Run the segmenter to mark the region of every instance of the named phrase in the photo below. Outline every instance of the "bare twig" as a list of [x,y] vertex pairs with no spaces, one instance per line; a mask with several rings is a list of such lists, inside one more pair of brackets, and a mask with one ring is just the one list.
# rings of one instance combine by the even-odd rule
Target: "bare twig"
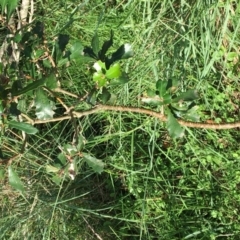
[[34,124],[34,120],[32,119],[27,115],[23,113],[21,113],[21,116],[25,118],[26,120],[27,118],[27,122],[33,125]]
[[28,22],[27,21],[28,12],[30,4],[30,0],[22,0],[20,13],[19,14],[18,28],[16,29],[21,29],[23,25],[24,25]]
[[79,98],[79,96],[70,92],[67,91],[60,88],[53,89],[55,90],[53,91],[57,92],[68,95],[69,96],[76,98]]
[[98,238],[96,239],[103,240],[94,230],[90,225],[87,220],[83,217],[83,219],[86,223],[87,225],[93,233],[93,234]]
[[34,12],[34,0],[31,0],[31,3],[29,15],[29,22],[30,24],[33,20]]
[[[167,122],[167,117],[164,115],[158,112],[153,111],[148,109],[133,107],[118,106],[104,105],[99,105],[95,107],[95,108],[81,112],[79,112],[73,111],[72,113],[74,117],[79,118],[104,111],[110,111],[127,112],[143,114],[151,116],[158,119],[163,122]],[[194,128],[209,129],[217,130],[218,128],[219,130],[226,129],[231,129],[240,127],[240,122],[228,123],[219,124],[201,123],[192,122],[181,120],[179,119],[178,121],[182,126]],[[57,122],[69,119],[71,119],[70,115],[66,116],[51,119],[47,120],[35,120],[34,119],[33,124],[39,124],[53,122]]]
[[67,114],[68,113],[69,113],[72,108],[67,106],[61,99],[62,98],[59,98],[55,92],[54,90],[54,92],[50,89],[49,89],[46,87],[44,87],[45,90],[54,96],[61,105],[65,108]]

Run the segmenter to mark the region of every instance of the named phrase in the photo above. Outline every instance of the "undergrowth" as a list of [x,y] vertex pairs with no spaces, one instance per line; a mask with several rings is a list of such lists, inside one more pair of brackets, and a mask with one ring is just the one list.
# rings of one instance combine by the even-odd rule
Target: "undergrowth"
[[[23,134],[13,128],[2,129],[0,141],[1,216],[0,239],[238,239],[240,232],[239,194],[240,178],[240,128],[229,130],[213,130],[186,128],[184,137],[175,139],[170,136],[165,123],[151,117],[136,113],[104,111],[100,113],[78,118],[40,124],[36,126],[38,133],[27,136],[25,144]],[[121,67],[127,74],[128,80],[125,84],[108,86],[108,90],[115,98],[110,100],[115,105],[141,107],[162,111],[161,107],[148,105],[142,101],[149,89],[155,91],[156,81],[161,80],[174,82],[177,91],[184,92],[190,89],[196,90],[200,97],[194,101],[199,108],[198,116],[202,122],[218,123],[239,121],[240,94],[239,89],[239,28],[240,6],[237,1],[193,1],[159,0],[145,1],[136,0],[78,1],[36,1],[33,26],[37,23],[44,27],[43,41],[53,47],[58,34],[70,37],[66,50],[70,50],[75,41],[81,41],[82,46],[90,46],[93,36],[97,32],[101,43],[108,39],[111,29],[114,33],[114,43],[108,52],[113,53],[121,44],[130,43],[134,52],[134,57],[119,61]],[[74,61],[67,65],[63,64],[55,69],[40,66],[43,72],[36,70],[36,78],[53,74],[61,84],[61,88],[83,98],[95,85],[91,63]],[[85,99],[79,103],[77,99],[67,95],[52,96],[52,102],[59,97],[63,99],[65,104],[83,111],[90,108],[92,103]],[[9,181],[9,164],[23,184],[25,191],[17,191]],[[104,164],[104,168],[87,164],[80,153],[71,147],[77,138],[79,148],[88,160],[98,160]],[[33,117],[29,92],[17,108]],[[64,158],[65,162],[74,160],[75,168],[74,181],[64,168]],[[16,74],[10,65],[4,69],[12,82],[21,75],[21,70]],[[58,101],[55,107],[55,116],[62,116],[66,110]],[[25,72],[27,55],[25,51],[18,63]],[[41,45],[37,39],[29,37],[27,43]],[[3,23],[1,29],[2,34],[7,30]],[[33,77],[30,70],[25,75]],[[30,80],[23,79],[23,85]]]

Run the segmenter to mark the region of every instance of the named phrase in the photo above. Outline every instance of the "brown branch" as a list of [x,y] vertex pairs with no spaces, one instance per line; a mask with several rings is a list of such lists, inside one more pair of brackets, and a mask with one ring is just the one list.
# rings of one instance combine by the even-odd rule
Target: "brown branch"
[[60,88],[53,89],[55,90],[53,91],[57,92],[68,95],[75,98],[79,98],[79,96],[70,92],[67,91]]
[[70,113],[68,112],[72,109],[66,105],[61,99],[61,98],[58,97],[57,94],[50,89],[46,87],[42,87],[49,93],[53,95],[51,96],[54,96],[59,103],[64,107],[67,113]]
[[[79,112],[73,111],[72,113],[74,117],[79,118],[104,111],[112,111],[127,112],[143,114],[151,116],[158,119],[163,122],[167,122],[167,117],[164,115],[158,112],[153,111],[148,109],[133,107],[118,106],[104,105],[97,105],[95,108],[81,112]],[[182,126],[194,128],[211,129],[231,129],[235,128],[240,127],[240,122],[228,123],[218,124],[202,123],[190,122],[182,120],[178,120],[178,121]],[[53,122],[58,122],[64,120],[71,119],[71,115],[67,115],[67,116],[60,117],[47,120],[36,120],[30,123],[36,124],[39,124]]]

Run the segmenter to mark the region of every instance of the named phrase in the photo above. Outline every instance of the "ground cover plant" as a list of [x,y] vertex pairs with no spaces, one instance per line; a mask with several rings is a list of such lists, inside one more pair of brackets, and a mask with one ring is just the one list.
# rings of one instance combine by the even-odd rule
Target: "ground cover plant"
[[1,1],[0,74],[0,113],[1,117],[0,158],[1,204],[0,233],[1,239],[238,239],[240,232],[239,206],[240,202],[239,186],[240,182],[240,134],[239,51],[240,33],[239,29],[240,6],[237,1],[204,1],[148,0],[42,1]]

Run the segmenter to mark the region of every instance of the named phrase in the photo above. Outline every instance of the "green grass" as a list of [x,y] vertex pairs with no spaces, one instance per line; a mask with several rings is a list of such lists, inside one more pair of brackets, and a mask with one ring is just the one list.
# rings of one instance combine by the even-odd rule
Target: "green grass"
[[[72,121],[42,124],[37,135],[29,136],[25,151],[21,154],[22,138],[20,132],[7,130],[0,138],[0,148],[5,158],[14,158],[11,164],[24,184],[26,191],[25,196],[11,188],[8,182],[6,165],[1,164],[0,169],[5,173],[1,175],[1,196],[0,239],[164,239],[238,239],[240,232],[239,206],[240,202],[240,151],[239,147],[240,133],[238,129],[216,131],[210,130],[186,129],[186,136],[179,140],[171,139],[164,124],[153,118],[138,114],[105,112],[75,120],[76,124],[86,141],[82,150],[105,162],[104,172],[98,175],[78,158],[78,174],[73,182],[65,175],[59,185],[53,182],[51,174],[46,172],[46,166],[58,162],[57,157],[64,145],[73,141],[75,131]],[[155,0],[103,1],[90,1],[72,16],[77,19],[68,25],[69,17],[77,4],[73,1],[39,1],[35,17],[45,24],[45,38],[50,42],[59,33],[70,35],[70,43],[79,38],[84,44],[89,46],[99,18],[102,18],[98,30],[101,42],[108,39],[110,30],[114,31],[114,49],[127,42],[132,44],[135,53],[134,57],[120,63],[132,79],[121,87],[111,87],[111,92],[116,95],[116,105],[137,106],[144,106],[139,97],[150,88],[154,89],[156,81],[172,79],[177,82],[179,91],[195,88],[200,92],[199,104],[203,120],[231,122],[239,120],[239,48],[240,38],[239,29],[240,5],[235,1],[193,1]],[[87,64],[78,65],[73,64],[67,68],[59,69],[59,78],[63,88],[81,96],[93,86]],[[64,100],[68,105],[75,104],[75,100],[67,96]],[[87,105],[83,102],[78,108],[87,109]],[[59,113],[65,110],[59,109]]]

